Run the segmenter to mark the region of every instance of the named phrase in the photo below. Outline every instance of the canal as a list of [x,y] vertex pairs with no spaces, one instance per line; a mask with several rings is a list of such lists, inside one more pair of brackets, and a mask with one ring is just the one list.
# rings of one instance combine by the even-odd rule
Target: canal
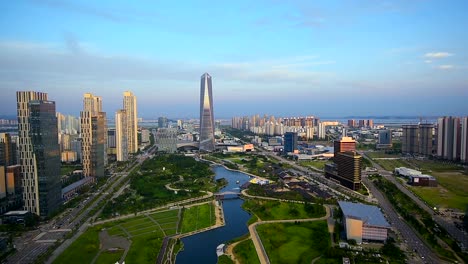
[[[225,221],[225,226],[209,231],[201,233],[181,239],[184,245],[184,250],[177,255],[176,260],[176,264],[207,263],[217,263],[216,247],[220,244],[224,243],[230,240],[241,236],[248,233],[247,222],[250,217],[248,213],[241,208],[243,201],[242,199],[237,199],[233,200],[224,200],[223,205]],[[249,180],[249,176],[240,172],[230,171],[221,166],[215,166],[213,169],[215,173],[215,179],[225,178],[228,182],[227,186],[220,190],[220,192],[231,191],[240,192],[240,186]],[[239,184],[235,183],[239,180]]]

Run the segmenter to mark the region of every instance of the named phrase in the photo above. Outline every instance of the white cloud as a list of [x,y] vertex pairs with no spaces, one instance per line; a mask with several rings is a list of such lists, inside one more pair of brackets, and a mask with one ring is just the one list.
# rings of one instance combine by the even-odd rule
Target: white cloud
[[453,56],[453,54],[446,52],[429,52],[431,53],[426,53],[424,56],[424,57],[434,59],[447,58],[445,57]]
[[455,68],[454,65],[440,65],[436,67],[438,68],[436,69],[447,70],[453,69]]
[[432,60],[425,60],[424,62],[428,64],[432,63]]

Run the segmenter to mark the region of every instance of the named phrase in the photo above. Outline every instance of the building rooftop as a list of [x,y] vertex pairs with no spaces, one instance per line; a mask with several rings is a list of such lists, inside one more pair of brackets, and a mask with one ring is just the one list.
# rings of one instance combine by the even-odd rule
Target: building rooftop
[[22,211],[10,211],[4,214],[4,216],[15,215],[24,215],[28,213],[29,212],[24,210]]
[[345,216],[348,217],[362,220],[365,225],[383,227],[390,227],[389,223],[386,220],[379,207],[359,203],[355,203],[343,201],[339,201],[339,205]]

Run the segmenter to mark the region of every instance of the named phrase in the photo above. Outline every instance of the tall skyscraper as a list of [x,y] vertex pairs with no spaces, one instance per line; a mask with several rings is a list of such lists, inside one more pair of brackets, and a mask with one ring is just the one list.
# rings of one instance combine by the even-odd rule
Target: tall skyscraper
[[461,152],[460,157],[462,162],[467,163],[468,163],[468,117],[463,117],[461,121]]
[[207,72],[201,76],[200,101],[200,141],[199,147],[200,151],[206,151],[210,152],[215,150],[214,129],[214,115],[213,110],[212,87],[212,80],[211,76]]
[[46,217],[58,209],[61,203],[60,161],[60,152],[58,142],[58,136],[57,121],[54,102],[49,101],[46,93],[27,91],[17,92],[18,138],[21,171],[23,178],[23,187],[24,209],[41,216]]
[[125,110],[119,110],[116,112],[115,119],[115,123],[116,129],[115,127],[116,157],[117,161],[125,161],[128,159],[128,155],[129,151],[128,152],[127,127],[128,129],[127,122],[127,114]]
[[126,112],[127,134],[127,145],[128,153],[134,153],[138,152],[138,129],[137,108],[137,104],[136,97],[131,91],[127,91],[122,95],[124,95],[123,102],[123,108]]
[[106,164],[107,156],[106,150],[107,130],[106,113],[102,111],[102,101],[101,97],[95,96],[89,93],[85,93],[83,103],[84,107],[80,114],[81,122],[82,152],[83,175],[87,177],[91,176],[96,177],[104,176],[104,168]]

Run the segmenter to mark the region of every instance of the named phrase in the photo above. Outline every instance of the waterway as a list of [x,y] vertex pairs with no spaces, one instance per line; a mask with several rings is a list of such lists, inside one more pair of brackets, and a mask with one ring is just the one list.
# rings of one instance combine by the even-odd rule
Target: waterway
[[[233,200],[224,200],[223,205],[225,221],[225,226],[209,231],[201,233],[181,239],[184,244],[184,250],[177,255],[176,260],[176,264],[208,263],[217,263],[216,247],[220,244],[224,243],[230,240],[248,233],[247,222],[250,217],[248,213],[241,208],[243,201],[242,199],[237,199]],[[215,179],[225,178],[228,182],[227,186],[220,190],[220,192],[231,191],[236,192],[240,192],[239,188],[241,185],[249,180],[249,176],[240,172],[230,171],[221,166],[215,166],[213,169],[215,173]],[[239,180],[239,184],[235,183]]]

